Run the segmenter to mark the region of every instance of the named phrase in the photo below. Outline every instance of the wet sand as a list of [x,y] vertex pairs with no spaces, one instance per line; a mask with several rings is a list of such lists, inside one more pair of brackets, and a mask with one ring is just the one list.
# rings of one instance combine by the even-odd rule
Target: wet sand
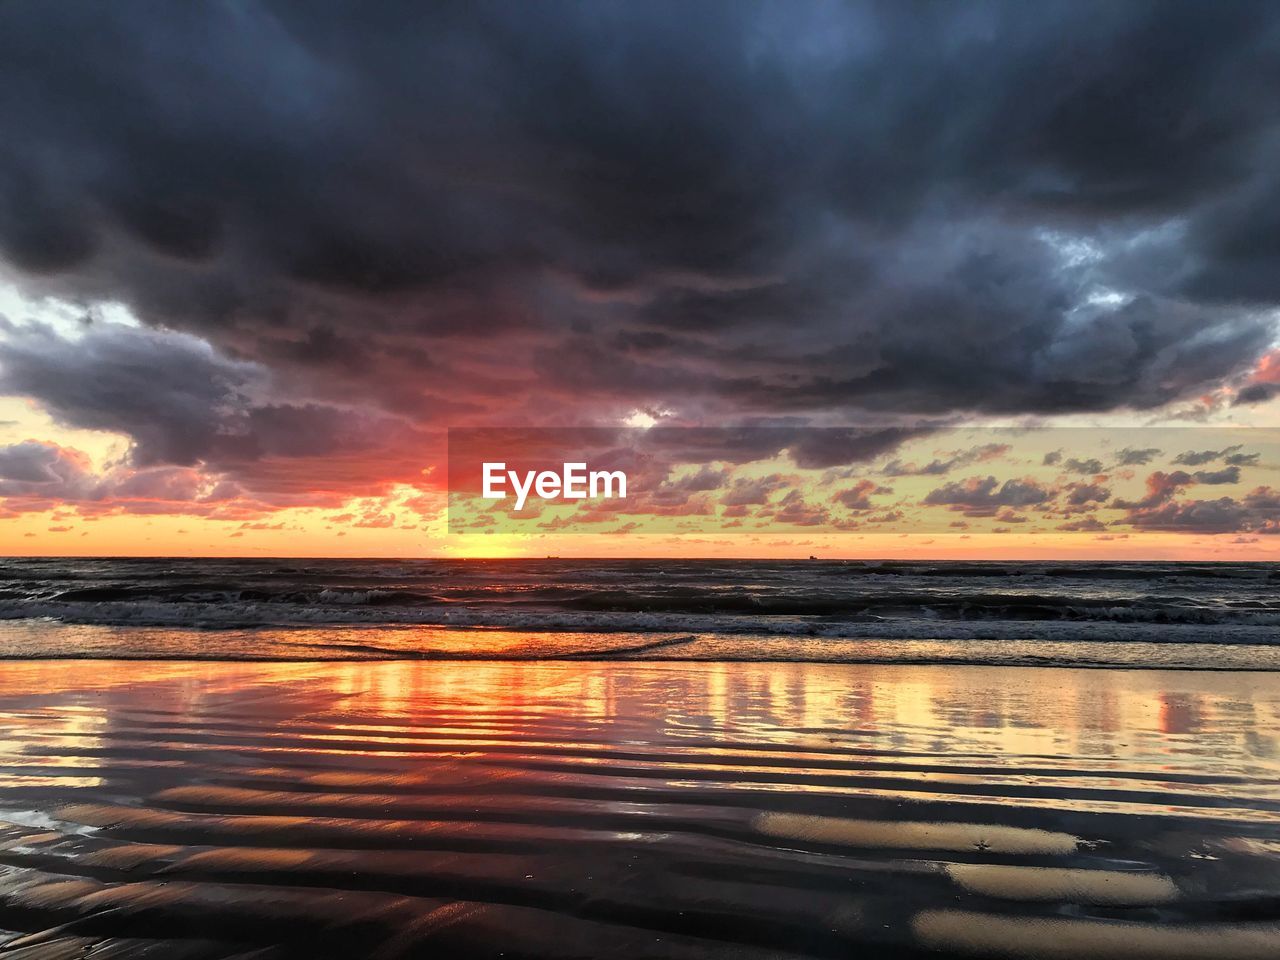
[[1280,673],[775,663],[593,662],[138,663],[114,661],[11,662],[0,665],[0,957],[816,957],[1273,958],[1280,955]]

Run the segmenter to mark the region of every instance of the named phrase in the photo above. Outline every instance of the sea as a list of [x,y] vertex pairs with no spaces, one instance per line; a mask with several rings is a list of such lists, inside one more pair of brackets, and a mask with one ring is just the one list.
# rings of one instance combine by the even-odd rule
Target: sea
[[608,659],[982,664],[1187,669],[1280,670],[1280,565],[1270,563],[918,561],[887,560],[341,559],[12,558],[0,560],[0,657],[9,659],[342,660],[425,659]]

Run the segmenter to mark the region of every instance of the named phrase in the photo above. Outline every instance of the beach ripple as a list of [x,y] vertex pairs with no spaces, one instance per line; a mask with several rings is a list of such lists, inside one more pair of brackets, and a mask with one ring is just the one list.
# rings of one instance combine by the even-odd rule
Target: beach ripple
[[779,958],[793,957],[1272,958],[1280,941],[1280,678],[1270,674],[779,664],[566,663],[151,664],[12,663],[0,679],[0,958],[576,957]]

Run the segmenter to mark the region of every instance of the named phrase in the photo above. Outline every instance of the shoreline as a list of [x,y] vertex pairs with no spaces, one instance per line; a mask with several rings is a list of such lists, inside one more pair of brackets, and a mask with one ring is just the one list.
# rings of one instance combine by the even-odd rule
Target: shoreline
[[0,663],[21,660],[91,660],[239,662],[513,662],[849,663],[866,665],[1072,667],[1097,670],[1183,670],[1280,672],[1280,644],[1207,641],[1190,632],[1146,631],[1147,639],[1060,640],[1029,638],[898,639],[671,631],[531,630],[502,628],[343,625],[235,628],[85,625],[33,620],[0,621]]
[[147,654],[106,656],[86,654],[0,655],[0,663],[90,662],[248,664],[252,665],[289,664],[473,663],[498,664],[576,663],[602,665],[659,663],[664,664],[780,664],[835,666],[916,667],[944,667],[950,669],[1031,669],[1121,672],[1222,673],[1269,674],[1280,673],[1280,667],[1220,666],[1062,662],[1031,662],[1015,661],[991,662],[935,659],[797,659],[787,658],[710,656],[704,657],[620,657],[573,655],[528,657],[422,653],[380,657],[233,657]]

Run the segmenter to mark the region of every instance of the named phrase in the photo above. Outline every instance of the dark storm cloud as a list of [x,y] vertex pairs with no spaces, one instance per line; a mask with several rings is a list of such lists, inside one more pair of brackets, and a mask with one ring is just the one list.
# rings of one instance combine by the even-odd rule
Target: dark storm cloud
[[[325,404],[361,404],[421,422],[549,417],[590,404],[609,415],[663,405],[702,422],[787,414],[809,419],[1152,408],[1239,379],[1272,342],[1280,287],[1280,101],[1274,96],[1280,10],[1267,3],[820,4],[816,3],[118,3],[8,1],[0,9],[0,254],[26,289],[126,301],[149,324],[196,333],[219,348],[213,357],[188,349],[173,369],[121,382],[117,355],[8,354],[7,388],[37,397],[63,419],[131,432],[141,458],[191,463],[220,428],[196,403],[235,404],[244,363],[268,369],[281,396],[259,398],[256,429],[284,456],[311,456],[328,441],[284,436],[328,430]],[[856,462],[862,449],[792,449],[800,466]],[[146,424],[139,406],[159,409],[160,424]]]
[[1272,383],[1252,383],[1239,390],[1233,402],[1236,405],[1248,405],[1266,402],[1273,398],[1280,390],[1280,385]]
[[792,459],[798,467],[805,469],[819,469],[863,462],[897,448],[903,442],[928,432],[922,429],[901,428],[867,429],[851,428],[847,429],[815,429],[801,430],[788,449]]
[[649,429],[607,431],[551,431],[550,436],[578,434],[590,437],[599,432],[663,462],[700,463],[715,461],[739,464],[771,458],[785,451],[796,466],[805,469],[819,469],[864,463],[895,449],[906,441],[926,435],[935,428],[925,426],[907,427],[839,427],[755,426],[728,428],[697,428],[656,426]]
[[[71,428],[112,431],[133,438],[127,461],[131,468],[199,465],[254,481],[265,488],[288,487],[266,462],[292,458],[324,458],[335,462],[344,457],[367,456],[379,462],[368,478],[373,482],[415,475],[418,468],[403,464],[384,448],[423,443],[410,426],[391,418],[322,404],[273,403],[262,399],[266,373],[255,364],[228,360],[204,341],[190,335],[110,324],[91,324],[76,338],[65,337],[45,325],[10,327],[0,342],[0,394],[37,395],[53,418]],[[47,444],[8,448],[0,458],[0,476],[7,480],[38,482],[35,472],[53,467],[40,459]],[[322,480],[326,468],[314,468],[307,480]]]
[[0,344],[0,393],[36,395],[56,420],[73,427],[121,432],[135,439],[135,459],[141,466],[164,462],[186,466],[204,458],[221,437],[225,420],[248,402],[243,391],[257,372],[251,364],[229,362],[196,337],[114,327],[91,327],[77,340],[66,339],[48,327],[35,325],[10,330]]

